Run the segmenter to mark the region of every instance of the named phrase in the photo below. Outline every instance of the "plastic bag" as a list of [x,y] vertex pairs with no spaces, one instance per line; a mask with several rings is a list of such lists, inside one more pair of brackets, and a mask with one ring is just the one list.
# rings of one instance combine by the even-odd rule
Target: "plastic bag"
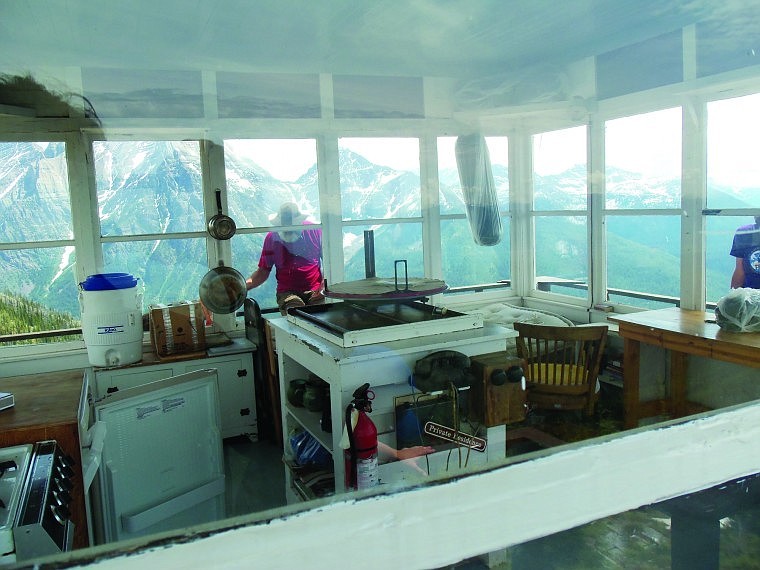
[[320,466],[328,466],[332,465],[332,458],[329,452],[307,431],[302,431],[290,437],[290,443],[294,453],[296,463],[301,466],[313,465]]
[[736,288],[719,300],[715,312],[717,324],[724,330],[732,332],[760,332],[760,290],[749,288]]
[[458,137],[455,146],[455,152],[461,187],[466,208],[466,214],[475,243],[484,246],[492,246],[500,243],[503,231],[496,192],[488,149],[485,139],[480,135],[463,135]]

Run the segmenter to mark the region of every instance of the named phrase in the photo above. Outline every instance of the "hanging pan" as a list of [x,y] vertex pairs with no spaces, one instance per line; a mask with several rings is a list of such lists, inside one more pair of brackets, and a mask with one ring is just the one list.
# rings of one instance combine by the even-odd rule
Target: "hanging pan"
[[211,270],[202,278],[199,288],[199,296],[201,301],[208,309],[217,314],[227,314],[235,312],[243,305],[247,294],[246,281],[242,274],[234,268],[226,267],[221,260],[219,266]]
[[236,224],[232,218],[222,213],[221,200],[221,192],[218,188],[216,191],[216,201],[218,213],[209,220],[207,226],[209,234],[215,239],[222,240],[229,240],[236,232]]

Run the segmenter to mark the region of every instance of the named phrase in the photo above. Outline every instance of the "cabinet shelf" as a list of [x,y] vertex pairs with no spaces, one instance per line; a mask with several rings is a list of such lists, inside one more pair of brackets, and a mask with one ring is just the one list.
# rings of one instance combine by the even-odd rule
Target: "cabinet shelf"
[[303,408],[295,407],[289,404],[285,404],[285,408],[288,414],[292,416],[298,424],[311,434],[325,449],[332,454],[333,450],[333,434],[322,430],[320,421],[322,416],[322,412],[313,412]]
[[[309,433],[333,455],[334,493],[346,492],[344,477],[345,465],[344,453],[339,452],[345,410],[357,388],[366,382],[377,391],[373,406],[376,414],[372,420],[384,430],[393,430],[394,397],[401,390],[408,392],[408,378],[417,361],[432,352],[440,350],[455,350],[469,356],[506,351],[507,339],[516,335],[515,331],[491,324],[473,330],[435,334],[415,338],[354,347],[340,347],[278,316],[268,320],[274,332],[277,349],[280,393],[286,394],[290,381],[314,374],[329,384],[332,432],[323,432],[320,423],[322,413],[294,407],[283,398],[282,405],[283,435],[300,426]],[[402,465],[391,465],[381,469],[383,480],[391,482],[408,476]],[[286,492],[294,488],[296,495],[303,497],[305,492],[299,491],[296,475],[286,468]],[[393,443],[391,432],[387,438]]]
[[291,486],[300,498],[306,501],[333,495],[335,491],[334,478],[333,472],[327,469],[323,469],[309,466],[305,467],[297,465],[294,461],[284,458],[283,461],[290,474]]

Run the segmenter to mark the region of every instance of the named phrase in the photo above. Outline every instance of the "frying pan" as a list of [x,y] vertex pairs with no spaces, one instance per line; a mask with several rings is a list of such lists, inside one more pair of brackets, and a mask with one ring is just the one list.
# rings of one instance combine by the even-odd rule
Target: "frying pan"
[[215,239],[222,240],[229,240],[236,232],[236,225],[233,219],[222,213],[221,200],[221,192],[218,188],[216,191],[217,214],[212,217],[208,222],[207,226],[209,234]]
[[211,269],[202,279],[199,286],[199,295],[202,303],[215,314],[227,314],[232,313],[242,306],[246,298],[247,292],[245,279],[241,273],[234,268],[226,267],[221,260],[218,267]]

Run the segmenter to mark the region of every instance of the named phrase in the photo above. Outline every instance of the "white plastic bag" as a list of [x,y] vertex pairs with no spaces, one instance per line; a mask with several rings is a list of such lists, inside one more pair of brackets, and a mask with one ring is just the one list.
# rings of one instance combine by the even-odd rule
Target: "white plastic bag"
[[749,288],[736,288],[720,299],[715,310],[716,322],[722,329],[732,332],[760,332],[760,290]]
[[494,246],[501,242],[503,230],[499,210],[496,189],[494,181],[488,148],[484,136],[476,135],[462,135],[457,138],[455,145],[455,151],[461,187],[466,208],[466,214],[475,243],[484,246]]

